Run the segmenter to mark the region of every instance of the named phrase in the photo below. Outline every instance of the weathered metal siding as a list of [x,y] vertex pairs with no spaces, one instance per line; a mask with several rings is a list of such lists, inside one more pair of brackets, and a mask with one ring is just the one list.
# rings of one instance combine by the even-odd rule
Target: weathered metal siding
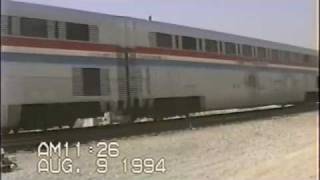
[[[8,95],[8,102],[15,103],[54,102],[76,100],[80,99],[89,100],[96,97],[77,97],[72,94],[76,93],[73,90],[72,85],[75,85],[73,79],[73,74],[80,74],[80,68],[98,68],[102,70],[101,74],[108,75],[101,80],[110,80],[111,87],[107,84],[103,84],[103,89],[109,90],[109,88],[116,93],[105,93],[109,95],[102,97],[107,98],[117,98],[117,93],[112,88],[116,85],[114,80],[117,79],[117,63],[116,65],[117,60],[100,58],[73,57],[69,56],[53,56],[43,55],[11,54],[5,54],[3,61],[4,74],[2,78],[6,79],[8,84],[6,90],[14,90],[12,91],[7,91]],[[17,91],[14,97],[9,95],[14,92],[13,91]],[[81,79],[81,77],[74,76],[77,79]],[[110,94],[116,95],[111,97]],[[81,84],[76,85],[81,87]]]
[[[73,102],[96,101],[116,101],[119,99],[118,90],[117,60],[113,59],[77,57],[65,56],[57,56],[3,53],[1,61],[2,65],[1,70],[1,79],[2,115],[2,122],[5,122],[7,118],[7,105],[33,104],[42,103]],[[81,78],[81,68],[97,68],[101,69],[101,96],[83,96]]]
[[317,91],[316,80],[316,74],[297,71],[292,71],[276,70],[261,68],[251,68],[238,66],[234,67],[219,65],[189,63],[177,62],[164,62],[148,60],[142,60],[139,62],[140,70],[147,71],[149,75],[143,78],[143,89],[142,98],[182,97],[191,96],[203,96],[205,99],[205,107],[208,109],[218,109],[240,107],[244,107],[258,105],[272,104],[303,101],[304,97],[306,91]]
[[[273,70],[255,67],[238,67],[198,63],[180,62],[156,60],[137,60],[134,53],[129,53],[129,75],[126,71],[126,62],[112,59],[69,56],[61,56],[14,54],[4,54],[2,60],[1,79],[2,87],[1,91],[2,101],[2,121],[6,122],[8,110],[5,106],[9,104],[14,105],[33,103],[45,103],[83,101],[126,101],[129,95],[134,100],[174,97],[197,96],[204,97],[206,109],[217,109],[239,107],[277,103],[283,103],[303,100],[305,91],[317,91],[317,74],[298,71]],[[66,40],[66,29],[65,22],[89,24],[89,36],[90,42],[118,45],[122,47],[154,47],[154,37],[151,32],[161,32],[174,35],[189,36],[204,39],[211,39],[292,51],[296,52],[314,54],[314,51],[288,45],[239,36],[164,23],[147,21],[124,17],[120,17],[74,10],[36,5],[14,3],[5,9],[4,14],[12,16],[12,35],[20,35],[19,17],[42,18],[48,20],[48,37]],[[81,80],[81,71],[83,67],[101,68],[101,86],[102,96],[87,97],[83,96]],[[1,29],[2,34],[8,32],[8,22],[4,20]],[[14,113],[19,111],[19,106],[9,111]],[[58,28],[54,25],[58,20]],[[181,46],[181,38],[178,38],[179,43]],[[199,50],[200,45],[198,41],[197,45]]]
[[240,44],[248,44],[250,45],[296,52],[308,54],[318,55],[317,51],[285,44],[279,43],[253,38],[230,34],[208,30],[166,23],[151,21],[152,22],[146,20],[127,17],[115,16],[110,15],[63,8],[32,4],[15,2],[9,2],[4,3],[5,8],[2,8],[3,14],[6,15],[21,17],[41,18],[55,21],[79,23],[93,25],[97,26],[100,34],[98,42],[108,44],[114,44],[126,47],[141,46],[150,47],[149,34],[151,32],[161,32],[174,35],[189,36],[204,39],[212,39],[227,42],[232,42]]

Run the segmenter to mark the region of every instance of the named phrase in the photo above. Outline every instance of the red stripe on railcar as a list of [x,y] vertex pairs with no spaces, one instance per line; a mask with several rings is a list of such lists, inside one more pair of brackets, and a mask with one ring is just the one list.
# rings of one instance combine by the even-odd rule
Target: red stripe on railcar
[[[124,48],[115,45],[105,44],[101,44],[86,42],[78,42],[62,40],[55,40],[41,39],[22,37],[16,37],[4,36],[6,37],[1,37],[2,45],[13,46],[31,47],[44,48],[49,48],[69,50],[99,51],[104,52],[124,52]],[[242,57],[221,55],[222,54],[207,52],[200,52],[184,50],[179,50],[159,48],[141,47],[137,47],[135,48],[127,49],[127,51],[132,52],[149,54],[164,55],[168,55],[184,57],[206,58],[208,59],[212,58],[216,59],[236,61],[240,63],[247,62],[253,62],[265,64],[272,63],[272,64],[287,65],[303,67],[313,67],[317,64],[314,64],[292,63],[281,62],[268,59],[269,60],[260,60],[256,58],[246,58]]]
[[185,50],[179,50],[169,49],[157,48],[141,47],[137,47],[136,49],[135,47],[135,52],[139,53],[152,54],[166,55],[177,56],[189,57],[200,58],[205,58],[209,59],[212,58],[225,60],[229,60],[236,61],[234,60],[240,61],[253,60],[253,58],[251,59],[247,59],[239,57],[233,56],[229,56],[221,55],[217,53],[204,52],[200,52]]
[[99,51],[106,51],[108,52],[121,51],[120,47],[114,45],[100,44],[84,42],[74,42],[58,40],[37,39],[33,38],[10,37],[2,37],[1,39],[2,45],[13,46],[35,47],[40,48],[53,48],[57,49],[76,50]]
[[184,50],[178,50],[159,48],[140,47],[136,47],[138,48],[135,48],[135,52],[140,53],[160,55],[164,55],[181,56],[185,57],[206,58],[212,58],[225,60],[229,60],[241,62],[253,62],[262,63],[269,64],[267,63],[286,65],[297,66],[302,67],[300,66],[307,67],[313,67],[313,65],[308,65],[301,63],[288,63],[271,60],[270,59],[264,60],[260,60],[257,58],[249,58],[234,56],[229,56],[223,55],[216,53],[204,52],[200,52]]

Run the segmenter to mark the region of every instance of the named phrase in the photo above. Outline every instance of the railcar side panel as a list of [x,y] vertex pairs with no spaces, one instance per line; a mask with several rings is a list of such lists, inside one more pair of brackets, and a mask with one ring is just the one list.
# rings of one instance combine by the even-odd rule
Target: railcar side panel
[[[119,90],[118,84],[121,73],[119,69],[118,60],[106,58],[83,57],[71,56],[55,56],[30,54],[2,53],[2,60],[1,74],[2,80],[1,93],[2,99],[2,119],[3,126],[14,126],[19,119],[18,112],[20,106],[24,104],[42,104],[63,103],[86,102],[117,102],[119,99]],[[99,93],[86,95],[83,91],[83,87],[81,75],[81,70],[85,69],[97,69],[100,74],[100,78]],[[7,106],[15,106],[14,110],[9,111]],[[6,119],[9,117],[16,116],[11,119]]]

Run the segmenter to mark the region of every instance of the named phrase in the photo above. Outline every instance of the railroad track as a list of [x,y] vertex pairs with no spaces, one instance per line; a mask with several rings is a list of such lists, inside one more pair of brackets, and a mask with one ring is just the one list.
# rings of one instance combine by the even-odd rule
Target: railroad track
[[235,112],[223,114],[219,114],[197,117],[193,117],[181,118],[173,120],[166,120],[154,122],[145,122],[126,124],[120,124],[86,128],[68,129],[55,130],[39,132],[8,134],[2,136],[2,142],[1,147],[5,148],[6,151],[25,150],[35,149],[39,143],[44,141],[49,142],[58,142],[65,143],[63,142],[73,143],[78,141],[82,143],[95,140],[129,136],[162,132],[167,131],[181,130],[185,129],[196,128],[227,123],[231,123],[262,119],[268,117],[277,116],[281,116],[304,112],[311,111],[318,109],[318,103],[306,103],[304,104],[300,104],[293,106],[281,108],[268,109],[262,110]]

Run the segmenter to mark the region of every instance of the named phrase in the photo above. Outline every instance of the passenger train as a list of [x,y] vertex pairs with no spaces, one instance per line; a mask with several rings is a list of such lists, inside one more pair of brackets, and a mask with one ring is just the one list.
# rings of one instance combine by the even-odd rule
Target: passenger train
[[166,117],[208,110],[249,107],[274,104],[298,103],[307,100],[314,100],[318,95],[318,51],[270,41],[172,24],[147,20],[55,7],[18,2],[8,2],[2,7],[1,22],[1,126],[3,130],[16,129],[46,129],[50,127],[72,125],[76,119],[101,116],[105,112],[111,112],[116,115],[123,115],[121,123],[132,122],[138,117],[151,117],[158,120]]

